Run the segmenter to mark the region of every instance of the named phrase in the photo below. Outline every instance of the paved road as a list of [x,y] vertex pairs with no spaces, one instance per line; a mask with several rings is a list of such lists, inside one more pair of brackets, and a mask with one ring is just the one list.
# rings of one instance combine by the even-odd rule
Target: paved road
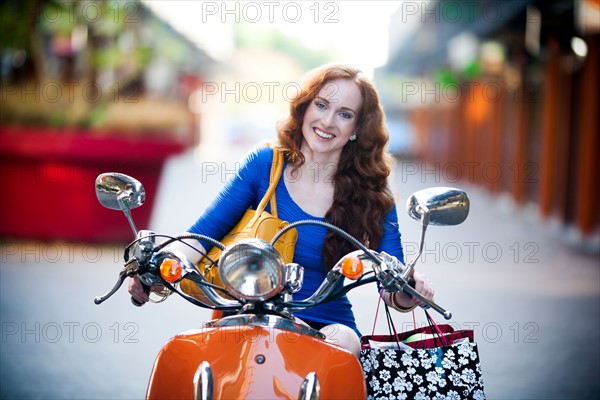
[[[473,205],[467,222],[457,227],[430,227],[423,262],[417,267],[434,281],[437,301],[453,312],[455,326],[474,329],[482,361],[487,394],[490,399],[595,399],[600,393],[600,268],[597,256],[586,256],[572,249],[558,230],[535,221],[529,214],[516,211],[481,190],[455,183],[468,190]],[[174,298],[162,304],[135,308],[131,306],[124,290],[101,306],[94,306],[92,299],[112,286],[119,268],[120,246],[100,246],[78,243],[1,242],[0,291],[1,336],[0,345],[0,398],[29,399],[135,399],[143,397],[149,372],[158,349],[173,334],[197,326],[209,314]],[[162,184],[150,229],[175,234],[185,229],[232,171],[242,152],[238,148],[221,151],[191,153],[171,160],[162,177]],[[406,253],[414,254],[419,233],[417,223],[404,216],[402,205],[410,193],[421,188],[444,184],[442,177],[421,169],[418,164],[408,162],[397,166],[394,178],[400,212],[400,221]],[[376,299],[367,287],[351,294],[360,329],[371,332]],[[408,330],[411,317],[396,314],[396,324]],[[383,332],[383,323],[376,330]]]

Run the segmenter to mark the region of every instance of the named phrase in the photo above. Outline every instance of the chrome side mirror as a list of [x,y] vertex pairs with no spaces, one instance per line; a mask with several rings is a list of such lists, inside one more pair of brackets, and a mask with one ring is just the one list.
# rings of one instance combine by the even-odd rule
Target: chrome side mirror
[[409,216],[414,219],[421,221],[422,227],[420,245],[418,253],[412,262],[408,264],[403,276],[406,280],[411,275],[415,265],[422,253],[424,244],[425,234],[428,225],[448,226],[461,224],[467,217],[469,212],[470,204],[469,198],[465,192],[459,189],[444,187],[435,187],[416,192],[409,197],[406,208]]
[[411,218],[421,221],[426,214],[428,224],[443,226],[457,225],[462,223],[468,216],[470,203],[467,194],[463,191],[458,189],[442,187],[433,187],[435,188],[426,189],[419,191],[410,196],[407,203],[407,212]]
[[137,180],[124,174],[118,173],[103,173],[98,176],[95,182],[95,187],[96,195],[100,203],[106,208],[116,210],[122,210],[127,218],[135,235],[137,235],[137,230],[131,217],[130,210],[141,206],[145,200],[145,191],[141,183]]

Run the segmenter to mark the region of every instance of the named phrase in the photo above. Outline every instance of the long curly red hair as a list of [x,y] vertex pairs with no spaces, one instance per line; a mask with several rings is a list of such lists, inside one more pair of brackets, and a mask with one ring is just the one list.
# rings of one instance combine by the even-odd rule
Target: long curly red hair
[[[362,107],[359,111],[355,131],[357,139],[346,144],[342,151],[337,169],[333,177],[334,197],[332,205],[325,215],[325,220],[343,229],[373,249],[377,248],[383,235],[383,227],[381,223],[394,204],[387,180],[391,170],[392,158],[387,152],[388,134],[385,124],[385,115],[376,90],[370,81],[358,70],[344,65],[329,64],[310,71],[306,76],[299,93],[291,102],[289,116],[278,125],[277,131],[279,146],[284,153],[288,162],[294,169],[306,162],[300,150],[303,139],[301,128],[307,107],[325,84],[338,79],[348,79],[356,83],[361,92],[363,100]],[[339,258],[348,252],[355,250],[351,244],[336,234],[329,232],[324,243],[322,255],[327,268],[331,268]]]

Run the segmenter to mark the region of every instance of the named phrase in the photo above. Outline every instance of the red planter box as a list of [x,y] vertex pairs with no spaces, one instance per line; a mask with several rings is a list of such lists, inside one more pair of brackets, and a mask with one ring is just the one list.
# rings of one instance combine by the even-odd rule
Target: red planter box
[[0,127],[0,187],[2,191],[0,198],[0,237],[50,240],[65,240],[79,242],[128,242],[134,237],[122,212],[104,209],[97,201],[94,184],[97,176],[104,172],[121,172],[132,176],[141,181],[146,190],[146,205],[131,211],[138,229],[147,228],[156,196],[162,167],[167,157],[181,152],[190,144],[172,140],[157,138],[130,137],[116,133],[24,127]]

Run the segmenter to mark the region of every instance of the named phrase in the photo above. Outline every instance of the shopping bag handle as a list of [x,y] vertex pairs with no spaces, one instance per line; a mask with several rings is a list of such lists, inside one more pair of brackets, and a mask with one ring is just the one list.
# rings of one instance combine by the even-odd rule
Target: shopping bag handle
[[[444,333],[426,310],[424,310],[436,347],[447,346],[448,342],[445,337]],[[391,336],[398,345],[398,349],[400,349],[400,337],[396,329],[388,306],[384,303],[390,338]],[[371,338],[375,337],[375,330],[381,303],[383,292],[383,288],[379,294],[379,298],[377,304],[374,321],[372,328],[371,335],[368,337],[362,337],[361,342],[366,346],[369,342],[367,338]],[[413,321],[415,329],[417,329],[414,313],[413,310]]]
[[436,340],[436,336],[439,338],[442,343],[443,346],[447,346],[448,344],[444,336],[444,335],[437,324],[430,315],[427,310],[424,310],[424,312],[428,321],[429,325],[435,330],[436,335],[434,335],[434,340]]
[[[399,338],[394,324],[389,311],[389,307],[384,303],[386,315],[386,319],[388,323],[388,328],[390,332],[390,336],[393,330],[393,336],[396,340],[397,345],[400,350]],[[379,311],[382,300],[382,296],[385,289],[380,289],[379,296],[376,309],[374,321],[370,337],[375,337],[375,331],[376,325],[378,318]],[[368,339],[362,343],[364,344],[368,344]],[[361,340],[366,339],[364,336]]]

